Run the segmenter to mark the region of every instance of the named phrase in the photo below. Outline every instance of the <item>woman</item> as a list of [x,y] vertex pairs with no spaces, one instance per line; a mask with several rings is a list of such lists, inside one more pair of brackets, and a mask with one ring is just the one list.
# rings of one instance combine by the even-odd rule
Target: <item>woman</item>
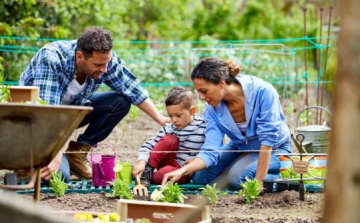
[[[278,94],[272,85],[254,76],[240,75],[240,67],[230,61],[226,62],[216,58],[204,58],[194,68],[191,75],[194,86],[198,92],[200,99],[207,102],[203,115],[206,121],[206,139],[197,158],[182,168],[165,175],[163,185],[167,180],[176,181],[183,175],[192,175],[193,184],[207,184],[212,182],[225,170],[229,170],[228,179],[231,186],[237,189],[241,188],[239,184],[246,182],[246,178],[254,179],[255,178],[261,182],[263,179],[274,180],[280,177],[279,170],[280,166],[279,159],[275,154],[276,148],[281,153],[288,153],[292,151],[290,140],[290,133],[285,121]],[[230,142],[223,146],[223,138],[225,134],[230,138]],[[244,151],[243,153],[237,151]]]

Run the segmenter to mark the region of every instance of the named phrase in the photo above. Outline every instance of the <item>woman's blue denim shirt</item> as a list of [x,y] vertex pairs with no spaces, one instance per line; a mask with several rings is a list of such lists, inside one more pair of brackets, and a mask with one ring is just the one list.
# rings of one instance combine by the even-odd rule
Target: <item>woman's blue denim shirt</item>
[[[244,93],[245,99],[245,112],[247,127],[246,136],[242,135],[231,115],[224,101],[221,102],[215,107],[206,104],[203,116],[206,121],[206,138],[198,157],[204,161],[208,167],[216,164],[221,155],[221,150],[227,149],[250,150],[259,150],[262,145],[271,146],[274,150],[285,142],[290,139],[290,133],[285,121],[286,119],[283,113],[278,94],[274,87],[270,84],[254,76],[240,74],[235,77],[240,83]],[[223,139],[225,133],[230,139],[229,145],[223,146]]]

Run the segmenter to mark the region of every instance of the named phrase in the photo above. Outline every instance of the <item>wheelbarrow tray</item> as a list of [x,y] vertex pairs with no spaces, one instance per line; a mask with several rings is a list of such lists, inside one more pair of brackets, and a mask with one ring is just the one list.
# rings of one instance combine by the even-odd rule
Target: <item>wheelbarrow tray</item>
[[9,169],[14,170],[31,169],[35,167],[39,168],[48,165],[51,161],[61,149],[71,135],[74,129],[76,129],[85,116],[92,111],[92,107],[53,105],[35,105],[11,103],[0,103],[0,169]]

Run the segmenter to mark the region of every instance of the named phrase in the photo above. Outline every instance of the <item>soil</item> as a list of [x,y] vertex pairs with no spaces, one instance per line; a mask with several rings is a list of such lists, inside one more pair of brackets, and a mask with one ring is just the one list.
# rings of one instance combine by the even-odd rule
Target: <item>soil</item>
[[[324,197],[322,193],[308,193],[304,202],[298,199],[300,193],[293,191],[283,191],[285,192],[264,194],[264,196],[250,205],[245,204],[235,195],[225,195],[221,196],[219,202],[211,206],[211,217],[213,223],[257,222],[274,222],[278,223],[291,222],[299,222],[304,223],[317,222],[321,222],[322,210],[322,206]],[[54,210],[71,211],[100,212],[110,213],[111,212],[116,212],[117,208],[117,199],[109,199],[102,193],[81,194],[75,193],[71,193],[57,199],[53,194],[41,194],[40,206],[41,205]],[[201,196],[195,195],[188,195],[185,203],[192,204]],[[32,195],[28,194],[20,196],[29,201],[33,199]]]
[[[212,222],[222,222],[226,223],[239,222],[299,222],[303,223],[310,222],[321,222],[324,196],[322,193],[307,193],[305,201],[298,200],[299,193],[294,191],[285,191],[278,193],[265,193],[262,198],[257,200],[251,205],[243,204],[236,195],[225,195],[221,196],[219,202],[211,206],[211,214]],[[133,120],[126,119],[121,122],[104,142],[114,146],[116,149],[116,162],[129,162],[136,163],[138,150],[144,142],[156,134],[160,127],[151,120],[143,115],[142,115]],[[41,194],[41,198],[40,205],[50,208],[57,211],[64,211],[109,212],[115,212],[117,208],[117,199],[109,199],[102,193],[93,193],[85,194],[71,193],[57,199],[53,194]],[[187,195],[186,203],[193,203],[200,197],[196,195]],[[85,129],[79,129],[73,134],[69,140],[74,140]],[[30,200],[34,198],[29,194],[19,195],[23,199]],[[71,180],[76,180],[77,178],[72,176]],[[66,151],[66,145],[62,150]],[[0,179],[2,181],[2,173]]]

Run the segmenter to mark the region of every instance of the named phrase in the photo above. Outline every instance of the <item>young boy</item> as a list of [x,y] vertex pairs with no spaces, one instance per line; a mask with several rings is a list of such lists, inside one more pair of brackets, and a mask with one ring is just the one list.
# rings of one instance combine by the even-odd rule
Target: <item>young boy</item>
[[[192,160],[197,154],[204,142],[205,138],[205,121],[195,113],[197,108],[194,105],[194,97],[190,89],[182,87],[174,87],[169,93],[165,102],[167,112],[172,122],[164,125],[157,135],[146,142],[139,150],[138,163],[133,169],[133,176],[139,175],[143,175],[141,179],[142,184],[147,186],[151,183],[157,184],[161,184],[163,178],[166,173],[171,172],[180,168]],[[190,179],[187,175],[178,180],[178,183],[187,183]],[[157,169],[156,173],[153,169]]]

